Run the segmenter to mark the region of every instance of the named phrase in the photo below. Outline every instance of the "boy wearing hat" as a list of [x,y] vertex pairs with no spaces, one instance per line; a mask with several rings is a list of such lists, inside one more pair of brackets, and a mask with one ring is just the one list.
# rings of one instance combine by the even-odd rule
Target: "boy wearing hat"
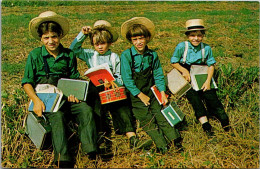
[[[56,86],[59,79],[62,78],[78,79],[80,75],[77,69],[77,62],[74,53],[69,49],[63,47],[60,41],[69,31],[69,23],[66,18],[51,11],[42,12],[38,17],[32,19],[29,24],[29,29],[33,37],[43,43],[43,46],[33,49],[29,54],[27,60],[23,78],[22,81],[22,85],[25,91],[34,104],[33,110],[38,116],[42,116],[46,105],[37,97],[35,89],[36,85],[41,84],[50,84]],[[91,157],[95,157],[97,150],[96,140],[97,136],[96,131],[92,108],[85,102],[80,102],[75,96],[69,96],[65,102],[57,112],[49,113],[44,114],[51,126],[52,142],[54,153],[54,160],[57,165],[62,168],[69,168],[74,166],[72,158],[69,152],[69,148],[66,130],[65,126],[68,122],[64,121],[75,117],[76,121],[78,124],[78,130],[83,152],[88,153]]]
[[158,151],[164,154],[167,150],[173,141],[175,146],[180,150],[182,150],[181,139],[180,135],[177,129],[171,127],[161,112],[162,105],[160,106],[151,89],[152,85],[156,85],[162,95],[162,99],[165,104],[168,102],[165,92],[166,89],[163,72],[158,56],[156,52],[148,48],[147,44],[151,41],[155,34],[155,26],[148,18],[142,17],[135,17],[121,24],[121,35],[134,45],[130,48],[121,53],[121,72],[123,81],[126,87],[130,92],[130,96],[134,115],[140,123],[140,125],[155,142]]
[[[110,50],[110,45],[118,40],[118,35],[110,23],[104,20],[99,20],[94,23],[93,29],[89,26],[84,26],[81,31],[71,44],[70,48],[76,53],[78,58],[86,62],[87,66],[90,68],[106,63],[108,63],[111,71],[115,78],[116,82],[119,86],[123,86],[123,82],[121,78],[120,65],[120,60],[118,55]],[[101,120],[106,112],[108,111],[111,113],[115,130],[120,134],[125,134],[130,140],[130,148],[135,148],[143,146],[140,144],[137,145],[137,142],[140,143],[137,138],[135,132],[133,125],[133,120],[129,99],[110,103],[102,106],[98,92],[104,91],[104,87],[108,88],[111,86],[111,82],[105,81],[104,85],[96,88],[92,86],[92,94],[91,99],[94,103],[95,111],[98,117],[96,123],[104,122],[104,120]],[[95,50],[91,49],[83,49],[82,44],[89,34],[90,41]],[[107,124],[101,124],[100,130],[107,130],[107,126],[101,126]]]
[[[180,71],[186,80],[190,82],[191,80],[190,73],[190,69],[191,65],[208,65],[208,74],[207,79],[202,86],[201,90],[197,91],[193,89],[189,90],[186,94],[187,98],[191,104],[195,112],[195,115],[202,125],[203,130],[210,136],[215,135],[212,131],[212,127],[208,121],[208,115],[207,111],[212,115],[216,116],[217,119],[220,120],[222,126],[227,132],[229,129],[229,119],[227,115],[224,110],[223,106],[217,97],[216,90],[210,88],[210,84],[214,73],[214,66],[216,62],[213,56],[212,51],[210,46],[202,42],[206,31],[203,20],[199,19],[191,19],[186,22],[186,30],[180,31],[186,35],[188,40],[185,47],[185,42],[179,43],[176,48],[171,59],[171,65],[175,68]],[[186,47],[186,52],[184,52]],[[206,109],[204,103],[205,101]],[[202,50],[204,47],[204,51]]]

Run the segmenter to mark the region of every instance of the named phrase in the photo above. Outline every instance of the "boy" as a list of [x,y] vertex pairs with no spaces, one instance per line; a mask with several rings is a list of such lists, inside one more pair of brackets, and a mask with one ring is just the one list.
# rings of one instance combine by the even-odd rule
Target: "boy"
[[[118,35],[116,31],[112,28],[110,23],[104,20],[99,20],[94,23],[93,29],[89,26],[84,26],[81,31],[72,43],[70,47],[77,55],[77,57],[86,62],[87,66],[91,68],[104,63],[108,63],[113,74],[116,80],[116,84],[123,85],[123,81],[121,80],[120,65],[120,60],[118,55],[114,53],[109,49],[112,43],[118,39]],[[96,90],[92,88],[94,95],[91,99],[92,101],[95,100],[95,104],[98,110],[94,111],[98,114],[99,118],[102,118],[102,112],[100,112],[101,107],[105,112],[109,111],[111,113],[115,130],[117,130],[121,134],[126,134],[130,141],[130,148],[137,147],[137,139],[133,125],[133,119],[129,101],[128,99],[111,103],[101,106],[101,103],[98,93],[99,92],[103,91],[105,87],[109,88],[111,86],[110,82],[106,81],[103,86],[94,92],[94,90]],[[89,35],[91,43],[95,50],[89,49],[83,49],[82,44],[88,35]],[[141,146],[140,143],[138,146]]]
[[[171,59],[171,63],[173,67],[180,71],[186,80],[190,82],[191,81],[190,74],[190,69],[191,65],[195,64],[202,65],[208,65],[208,74],[207,78],[200,91],[196,91],[193,89],[189,90],[186,94],[187,98],[192,105],[193,109],[194,109],[196,118],[199,120],[202,125],[203,130],[210,136],[215,135],[212,131],[212,126],[209,124],[207,116],[207,111],[215,116],[219,119],[221,123],[223,128],[227,131],[230,129],[229,124],[229,118],[225,112],[223,107],[216,94],[216,90],[210,88],[210,83],[214,73],[214,65],[216,62],[212,54],[212,51],[209,45],[203,43],[205,51],[205,58],[206,62],[202,62],[202,49],[201,44],[206,31],[203,20],[199,19],[191,19],[186,22],[186,30],[183,31],[187,37],[188,41],[188,51],[186,57],[183,56],[185,48],[185,42],[179,43],[176,48]],[[206,102],[207,110],[204,105],[203,102]]]
[[171,127],[161,112],[161,107],[152,92],[151,88],[155,83],[162,95],[162,99],[165,104],[168,102],[165,92],[166,89],[163,72],[157,53],[148,48],[147,44],[151,41],[155,34],[155,26],[150,20],[144,17],[135,17],[121,24],[121,35],[134,45],[131,48],[124,51],[121,55],[121,68],[122,78],[126,88],[130,91],[130,95],[134,116],[140,121],[140,125],[154,141],[157,147],[157,150],[163,154],[165,154],[171,142],[174,140],[174,145],[182,151],[181,138],[177,129]]
[[[35,89],[37,84],[51,84],[55,86],[60,78],[66,78],[77,79],[80,75],[77,69],[77,64],[75,55],[71,50],[63,47],[60,41],[69,31],[69,23],[66,18],[51,11],[42,12],[38,17],[32,19],[29,24],[29,29],[32,36],[43,43],[43,46],[36,48],[29,53],[27,60],[23,79],[22,80],[22,85],[25,91],[34,104],[33,110],[38,116],[42,116],[46,105],[37,97]],[[68,99],[57,112],[50,113],[46,113],[45,116],[50,123],[51,127],[52,141],[54,152],[54,162],[61,168],[73,168],[73,164],[71,156],[68,149],[69,149],[68,140],[66,136],[65,121],[75,117],[79,125],[78,128],[79,135],[83,152],[88,153],[91,157],[94,157],[97,151],[96,139],[97,137],[95,125],[93,118],[93,112],[90,106],[88,106],[86,102],[79,102],[79,100],[73,96],[69,96]]]

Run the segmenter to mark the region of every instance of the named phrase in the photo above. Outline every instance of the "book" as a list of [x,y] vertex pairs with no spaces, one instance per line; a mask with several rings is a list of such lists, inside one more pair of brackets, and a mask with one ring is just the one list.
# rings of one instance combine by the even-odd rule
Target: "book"
[[[54,109],[57,104],[59,104],[58,101],[60,97],[60,94],[56,93],[36,93],[36,94],[44,104],[45,106],[45,111],[43,112],[54,112]],[[34,103],[33,103],[31,99],[29,106],[28,111],[33,112]]]
[[60,79],[59,80],[57,86],[63,93],[64,96],[68,97],[70,95],[74,95],[77,99],[82,101],[86,101],[88,91],[89,81],[84,80],[72,79],[62,78]]
[[167,74],[168,86],[169,90],[174,94],[176,94],[178,98],[182,97],[187,91],[191,89],[191,85],[181,74],[177,69],[173,69]]
[[[162,97],[161,93],[156,86],[157,85],[155,85],[151,87],[151,89],[156,98],[160,105],[164,104],[162,102]],[[165,94],[168,99],[169,95]]]
[[[199,90],[200,89],[201,89],[203,85],[207,79],[207,76],[209,75],[205,74],[197,74],[196,76],[195,74],[195,79]],[[215,87],[212,80],[211,81],[210,86],[211,88],[215,88]]]
[[89,77],[91,81],[95,86],[99,86],[104,84],[105,78],[108,81],[114,81],[115,79],[109,67],[108,63],[104,63],[104,64],[99,65],[95,67],[93,67],[87,70],[84,74],[85,76]]
[[63,99],[62,101],[63,95],[62,91],[55,86],[50,84],[37,84],[37,86],[35,88],[36,93],[57,93],[59,94],[59,98],[56,105],[53,110],[53,112],[57,112],[62,105],[63,105],[65,101]]
[[45,119],[44,114],[42,117],[38,117],[35,113],[31,112],[29,112],[26,118],[25,125],[25,131],[28,136],[37,148],[41,150],[47,149],[52,145],[51,138],[51,127],[47,120]]
[[172,127],[177,124],[184,120],[185,115],[180,109],[178,106],[175,102],[171,102],[168,106],[161,110],[161,112]]
[[[192,65],[191,68],[190,73],[191,79],[191,83],[194,90],[197,91],[202,90],[201,88],[202,86],[205,82],[207,78],[208,74],[208,66],[206,65]],[[215,81],[213,77],[212,76],[210,87],[211,85],[211,89],[215,88],[216,89],[218,88]]]

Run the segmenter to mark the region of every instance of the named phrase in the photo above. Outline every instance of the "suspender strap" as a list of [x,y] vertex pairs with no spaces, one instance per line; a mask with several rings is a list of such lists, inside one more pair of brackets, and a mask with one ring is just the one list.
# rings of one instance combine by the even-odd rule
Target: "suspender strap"
[[183,64],[185,64],[188,50],[188,41],[185,41],[185,48],[183,56]]
[[117,72],[116,71],[116,54],[112,52],[111,55],[110,60],[112,65],[113,73]]
[[45,69],[47,80],[49,77],[50,70],[47,62],[47,57],[43,57],[44,65],[44,71]]
[[202,61],[204,64],[205,56],[205,50],[204,45],[201,41],[201,45],[202,57]]
[[132,73],[135,72],[134,65],[135,62],[134,59],[131,48],[128,50],[130,50],[131,60],[132,58],[132,63],[131,67]]
[[[185,49],[183,55],[183,62],[181,63],[185,64],[188,50],[188,41],[185,41]],[[204,45],[201,41],[200,45],[201,44],[202,60],[203,64],[205,60],[205,50]]]

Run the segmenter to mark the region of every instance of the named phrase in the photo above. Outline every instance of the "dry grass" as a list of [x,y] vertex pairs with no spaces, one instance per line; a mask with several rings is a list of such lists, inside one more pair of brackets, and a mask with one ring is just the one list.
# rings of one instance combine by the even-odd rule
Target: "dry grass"
[[[71,25],[70,33],[62,40],[63,46],[68,47],[83,25],[87,24],[92,25],[97,19],[104,19],[108,20],[119,29],[121,23],[134,16],[146,16],[155,22],[157,33],[153,41],[149,45],[158,52],[165,73],[171,69],[169,60],[177,44],[185,38],[179,32],[183,27],[185,20],[195,17],[203,18],[210,28],[205,42],[210,44],[219,64],[232,63],[235,69],[239,67],[249,67],[258,66],[259,60],[259,40],[258,36],[259,28],[259,4],[255,2],[185,2],[178,3],[172,2],[123,2],[116,4],[96,4],[86,2],[85,6],[72,5],[68,6],[24,6],[2,7],[2,82],[1,86],[2,102],[1,128],[2,154],[2,167],[11,168],[26,168],[37,167],[44,168],[53,167],[54,154],[47,150],[41,151],[36,149],[33,144],[24,134],[23,121],[27,113],[28,99],[20,85],[27,56],[32,49],[41,44],[28,35],[28,22],[42,11],[51,10],[68,17]],[[228,97],[221,100],[230,119],[233,130],[229,133],[223,132],[219,122],[214,119],[209,119],[217,136],[212,139],[208,139],[201,129],[201,125],[195,120],[194,112],[185,98],[178,100],[172,95],[172,98],[186,115],[186,122],[179,127],[182,136],[185,149],[184,153],[177,153],[173,146],[166,155],[156,154],[154,144],[149,151],[131,151],[128,147],[128,141],[125,136],[112,134],[112,158],[106,161],[100,158],[96,161],[91,161],[81,153],[80,146],[76,146],[77,154],[75,167],[80,168],[259,168],[259,112],[254,106],[258,106],[259,82],[255,81],[240,98],[235,107],[230,106]],[[122,37],[112,46],[113,51],[120,53],[130,46]],[[149,138],[139,127],[137,131],[142,140]],[[78,67],[82,75],[86,69],[85,64],[81,60]],[[235,55],[242,53],[243,57],[238,59]],[[83,47],[91,47],[88,43]]]

